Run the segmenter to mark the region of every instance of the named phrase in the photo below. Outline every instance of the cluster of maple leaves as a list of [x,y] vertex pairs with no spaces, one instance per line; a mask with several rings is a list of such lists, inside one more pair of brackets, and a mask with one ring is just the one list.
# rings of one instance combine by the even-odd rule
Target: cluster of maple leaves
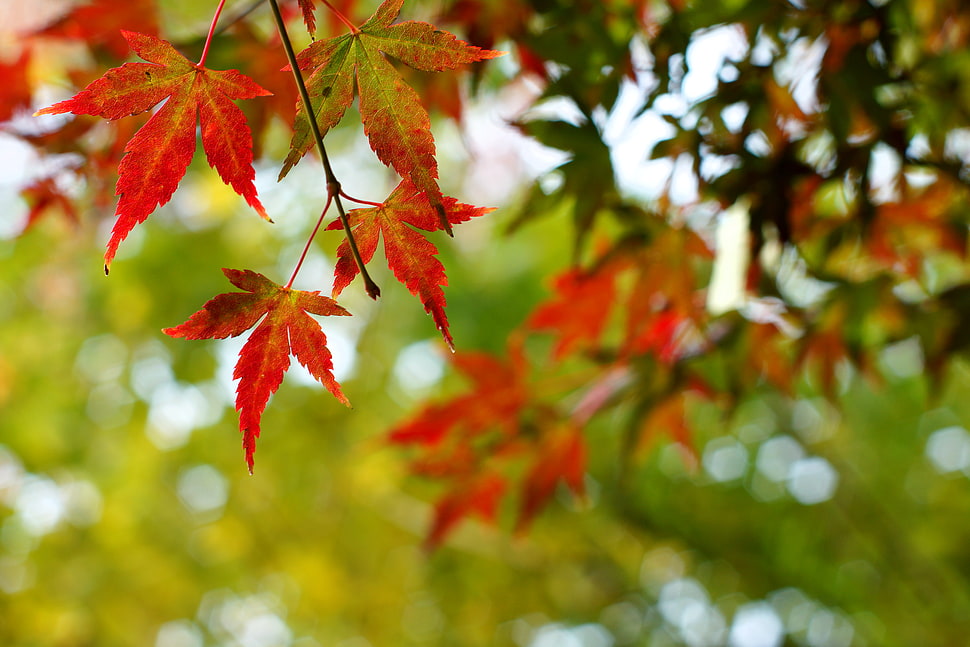
[[[929,363],[970,344],[960,332],[970,316],[960,284],[930,300],[899,299],[899,284],[923,281],[928,254],[964,255],[967,230],[956,209],[967,200],[966,181],[945,155],[945,125],[928,129],[929,154],[916,159],[901,126],[919,106],[873,104],[877,84],[892,86],[902,74],[870,51],[895,52],[884,9],[864,5],[835,21],[824,15],[798,19],[806,37],[826,40],[816,92],[827,101],[826,111],[806,109],[769,66],[745,64],[737,80],[721,80],[717,94],[696,103],[691,120],[666,116],[676,133],[653,148],[653,158],[690,158],[702,200],[725,208],[743,199],[750,202],[747,294],[756,296],[745,311],[713,317],[704,306],[714,247],[665,193],[650,209],[620,195],[596,110],[613,108],[622,83],[638,80],[629,42],[643,38],[654,57],[644,111],[677,86],[674,55],[685,51],[692,28],[686,3],[672,1],[657,20],[644,0],[553,2],[455,0],[440,20],[462,25],[472,46],[425,22],[396,22],[404,0],[386,0],[359,27],[345,16],[355,14],[356,0],[325,1],[327,27],[318,26],[314,0],[285,3],[281,9],[311,33],[327,32],[294,58],[307,89],[309,108],[300,101],[297,86],[277,73],[289,67],[278,34],[261,43],[242,20],[234,21],[250,76],[194,63],[158,35],[154,0],[93,0],[41,30],[45,37],[83,39],[101,61],[121,58],[133,51],[146,62],[124,63],[91,80],[78,71],[73,79],[84,91],[39,113],[94,115],[111,120],[110,145],[88,152],[78,171],[97,189],[116,173],[117,217],[105,255],[106,271],[126,235],[172,197],[195,151],[197,128],[210,166],[262,217],[269,218],[256,195],[252,165],[271,114],[294,124],[280,179],[316,145],[314,127],[325,137],[357,97],[365,133],[376,156],[402,179],[381,203],[352,199],[330,183],[330,200],[348,199],[366,205],[325,226],[348,236],[339,247],[331,296],[297,290],[249,270],[223,270],[238,291],[217,296],[168,335],[192,339],[223,338],[251,331],[235,369],[240,427],[250,470],[263,411],[294,357],[340,401],[347,401],[335,380],[325,335],[313,316],[349,315],[335,300],[373,258],[380,243],[393,275],[420,301],[449,346],[454,347],[445,311],[445,273],[430,235],[491,212],[441,194],[427,107],[460,117],[454,74],[412,77],[407,70],[456,71],[498,55],[495,42],[512,42],[522,72],[540,80],[544,97],[567,97],[585,118],[576,124],[553,119],[516,122],[526,134],[571,156],[557,171],[562,186],[550,194],[537,185],[521,206],[518,224],[568,203],[576,235],[576,262],[552,281],[552,293],[511,336],[505,356],[459,350],[450,362],[470,382],[467,391],[425,406],[388,433],[391,442],[414,449],[414,471],[443,484],[427,543],[437,545],[470,514],[493,522],[516,483],[520,492],[516,528],[525,528],[561,484],[582,499],[589,447],[586,433],[593,417],[622,407],[629,411],[624,447],[634,456],[664,432],[677,441],[689,463],[695,460],[688,424],[690,406],[699,399],[716,402],[727,414],[741,394],[767,387],[794,394],[802,374],[833,396],[839,367],[850,362],[870,375],[879,343],[924,334]],[[796,251],[809,272],[828,280],[828,297],[805,308],[787,298],[778,271],[756,261],[770,239]],[[0,120],[30,106],[32,91],[25,71],[32,52],[27,47],[18,59],[0,67]],[[797,7],[753,3],[735,18],[750,40],[788,38],[762,26],[785,24]],[[55,208],[76,218],[74,203],[52,175],[24,188],[31,223]],[[868,174],[874,149],[887,144],[903,159],[891,199],[874,200]],[[97,121],[75,119],[54,132],[21,136],[50,153],[66,150]],[[607,214],[620,225],[588,254],[584,244]],[[738,161],[725,172],[709,177],[699,172],[702,161],[713,154]],[[728,127],[722,111],[731,102],[750,107],[740,127]],[[579,12],[589,17],[562,29],[535,29]],[[933,173],[933,183],[910,182],[906,167]],[[811,135],[835,135],[834,151],[815,146]],[[932,326],[923,324],[938,311],[948,314]]]
[[[385,0],[370,18],[357,27],[342,16],[354,3],[338,8],[328,4],[348,32],[314,42],[296,56],[319,134],[325,137],[357,97],[365,134],[378,158],[401,176],[401,182],[381,204],[350,198],[334,186],[327,202],[342,197],[368,204],[329,224],[328,230],[348,229],[350,236],[339,246],[331,298],[293,288],[278,284],[252,270],[223,270],[230,282],[242,291],[218,295],[182,324],[163,331],[170,336],[189,339],[223,339],[252,331],[240,352],[233,376],[238,382],[236,403],[246,460],[252,472],[262,413],[294,357],[343,404],[350,404],[332,374],[332,360],[321,325],[310,316],[345,316],[351,314],[334,301],[361,271],[360,263],[370,263],[381,241],[387,262],[395,277],[420,299],[448,346],[455,349],[445,312],[446,275],[434,245],[423,233],[445,230],[493,210],[465,204],[441,193],[429,116],[420,97],[386,59],[388,55],[415,69],[430,72],[458,69],[503,53],[465,43],[425,22],[395,22],[404,0]],[[208,163],[263,219],[270,220],[255,191],[254,143],[246,117],[235,101],[264,98],[274,94],[237,70],[217,71],[204,65],[209,41],[198,64],[188,59],[170,43],[153,34],[120,29],[125,45],[146,62],[130,62],[109,70],[71,98],[37,111],[37,116],[70,113],[114,120],[142,115],[142,121],[117,135],[131,137],[112,152],[121,159],[117,172],[115,221],[104,257],[105,273],[128,234],[171,198],[195,153],[197,128]],[[526,365],[520,352],[513,369],[485,355],[461,353],[453,359],[478,385],[475,393],[423,413],[389,435],[393,443],[419,443],[428,453],[414,462],[417,472],[453,479],[437,510],[427,543],[437,545],[460,519],[475,511],[491,519],[506,488],[506,479],[495,471],[473,467],[470,437],[501,423],[512,438],[530,401],[525,383]],[[520,446],[538,458],[524,480],[519,527],[524,527],[546,503],[560,480],[582,495],[586,451],[579,424],[558,424],[543,433],[537,447]],[[314,146],[315,140],[306,105],[297,102],[293,135],[279,180]],[[57,192],[51,178],[24,193],[48,189],[35,203],[30,223],[46,208],[61,203],[73,213],[72,202]],[[317,30],[313,0],[299,0],[298,8],[311,35]],[[523,61],[545,75],[540,61],[521,45]],[[66,25],[92,18],[90,6],[76,11]],[[443,455],[439,442],[447,436],[458,453]],[[111,53],[121,55],[124,45],[109,37]],[[470,12],[471,2],[456,4],[454,12]],[[145,122],[143,117],[161,103]]]
[[[385,58],[387,54],[417,69],[433,71],[451,70],[502,54],[467,44],[427,23],[408,21],[394,24],[404,0],[387,0],[358,28],[347,22],[350,33],[312,43],[296,60],[306,75],[306,87],[321,136],[338,123],[357,94],[364,129],[378,158],[401,175],[401,183],[383,203],[351,212],[349,222],[365,263],[372,259],[381,238],[389,265],[397,278],[422,302],[449,345],[453,345],[445,312],[445,274],[434,245],[418,232],[445,229],[492,210],[463,204],[441,194],[429,117],[418,97]],[[121,31],[131,50],[146,62],[126,63],[105,73],[72,98],[38,111],[37,115],[68,113],[99,116],[111,120],[144,113],[165,101],[127,143],[118,170],[116,220],[104,257],[106,274],[121,243],[134,228],[171,199],[194,154],[198,126],[208,163],[262,218],[270,219],[255,193],[252,137],[243,111],[233,102],[271,94],[237,70],[217,71],[204,66],[208,43],[199,63],[193,63],[165,41],[153,35]],[[238,336],[256,326],[242,350],[233,376],[239,380],[236,403],[247,461],[251,472],[261,416],[271,395],[278,389],[293,355],[341,402],[349,404],[332,375],[331,355],[319,323],[308,315],[350,315],[331,298],[289,287],[250,271],[224,270],[231,283],[245,292],[218,295],[182,325],[164,330],[168,335],[192,340]],[[306,109],[297,108],[295,131],[280,179],[314,146]],[[333,290],[334,299],[358,274],[347,240],[338,251]],[[307,30],[315,32],[313,0],[299,0]]]
[[[352,14],[356,1],[327,2],[330,37],[315,41],[295,58],[311,104],[301,104],[295,84],[279,82],[278,70],[291,70],[281,51],[285,33],[276,35],[277,52],[254,46],[248,70],[265,73],[258,81],[236,70],[215,70],[206,65],[207,52],[224,2],[219,5],[200,60],[194,63],[160,35],[154,0],[97,0],[74,8],[32,36],[85,42],[99,61],[125,58],[131,51],[143,60],[111,68],[93,80],[85,79],[85,71],[71,70],[73,81],[87,86],[73,97],[37,111],[36,116],[68,113],[101,117],[111,122],[111,146],[85,149],[83,163],[72,170],[85,177],[104,203],[111,175],[117,174],[115,220],[104,256],[105,274],[129,233],[172,198],[195,153],[198,130],[208,164],[263,218],[271,219],[255,192],[253,160],[261,145],[252,135],[265,130],[268,109],[294,122],[293,138],[279,180],[316,144],[308,107],[323,138],[340,120],[356,97],[366,136],[378,158],[401,176],[400,184],[380,203],[350,198],[333,185],[327,204],[342,197],[369,205],[349,212],[345,223],[335,219],[326,229],[346,229],[348,237],[339,247],[331,297],[290,288],[301,263],[285,286],[250,270],[223,270],[230,282],[242,291],[218,295],[181,325],[164,330],[170,336],[191,339],[222,339],[252,331],[240,352],[233,377],[238,381],[236,403],[246,460],[252,472],[261,416],[272,394],[278,389],[293,356],[343,404],[350,404],[332,374],[332,359],[322,327],[312,316],[349,316],[335,300],[383,245],[384,256],[395,277],[421,302],[450,348],[455,349],[445,310],[446,272],[427,233],[445,230],[494,210],[465,204],[441,193],[427,103],[459,119],[461,110],[455,81],[437,87],[418,76],[425,102],[386,57],[425,72],[455,71],[504,53],[470,45],[426,22],[396,21],[404,0],[385,0],[371,17],[356,27],[344,14]],[[53,172],[22,190],[31,207],[25,232],[44,214],[58,209],[78,221],[74,201]],[[0,119],[10,119],[30,105],[33,95],[27,72],[32,49],[27,45],[19,59],[0,70],[6,80]],[[79,137],[97,126],[93,120],[74,120],[43,134],[17,133],[49,154],[71,150]],[[507,20],[483,30],[483,4],[463,1],[452,7],[479,40],[491,42],[518,28]],[[551,493],[558,475],[538,465],[526,490],[526,517],[532,517]],[[465,511],[452,492],[441,501],[430,543],[437,543]],[[299,0],[281,7],[288,20],[297,11],[311,36],[317,36],[314,0]],[[544,73],[540,62],[522,44],[519,51],[535,73]],[[582,460],[572,460],[571,485],[581,490]],[[463,490],[465,500],[479,501],[484,491],[477,485]],[[496,14],[522,21],[528,16],[521,8]],[[236,102],[254,100],[250,121]],[[574,433],[571,445],[581,458],[582,440]]]
[[[427,103],[458,119],[461,110],[455,83],[438,86],[419,76],[420,96],[387,57],[424,72],[454,71],[504,53],[489,49],[496,40],[512,37],[524,71],[548,81],[544,60],[519,38],[535,10],[524,3],[455,2],[443,19],[461,23],[480,48],[422,21],[395,22],[404,0],[386,0],[358,27],[343,14],[352,14],[356,1],[326,2],[331,37],[316,40],[295,58],[310,104],[300,102],[295,84],[280,84],[276,70],[293,70],[281,55],[256,46],[248,70],[267,73],[256,80],[236,70],[215,70],[205,62],[223,2],[219,6],[199,62],[193,62],[160,36],[153,0],[97,1],[76,7],[40,32],[45,37],[81,40],[107,60],[124,57],[131,51],[143,60],[112,68],[90,81],[75,73],[74,81],[87,85],[73,97],[37,111],[36,115],[76,114],[102,117],[112,123],[113,146],[88,151],[80,172],[94,185],[105,184],[117,165],[115,221],[103,260],[106,274],[126,236],[173,196],[195,152],[198,129],[207,162],[264,219],[271,220],[255,192],[253,159],[261,144],[252,137],[264,130],[268,109],[294,121],[293,134],[279,180],[315,145],[315,129],[325,138],[356,97],[365,133],[376,156],[400,175],[401,182],[382,203],[347,197],[328,175],[328,205],[342,198],[367,204],[330,223],[326,230],[346,229],[347,238],[338,248],[331,298],[290,288],[301,263],[285,286],[250,270],[223,270],[230,282],[242,291],[218,295],[182,324],[163,331],[170,336],[191,339],[222,339],[252,331],[240,352],[234,375],[238,383],[236,403],[246,460],[251,472],[261,416],[294,357],[343,404],[349,404],[332,374],[332,360],[322,328],[312,316],[350,315],[335,300],[373,257],[379,244],[395,277],[420,300],[449,347],[455,349],[445,312],[445,270],[427,233],[444,230],[493,210],[465,204],[441,193]],[[526,381],[528,367],[520,348],[509,365],[483,354],[457,354],[453,361],[477,384],[474,394],[431,408],[389,435],[394,443],[418,443],[427,453],[415,461],[415,470],[450,480],[427,541],[437,545],[459,520],[473,511],[492,518],[506,488],[506,478],[473,456],[472,438],[499,425],[520,449],[537,458],[523,481],[519,527],[524,527],[551,496],[560,479],[581,496],[586,452],[580,421],[547,420],[537,428],[542,432],[532,440],[515,430],[532,405]],[[77,219],[73,202],[51,175],[23,190],[32,205],[27,227],[56,206]],[[97,123],[78,119],[49,134],[24,136],[53,153]],[[4,104],[10,116],[31,102],[25,59],[9,67],[19,82],[8,86]],[[556,302],[536,314],[535,327],[576,326],[569,306]],[[602,304],[612,295],[601,278],[587,280],[578,271],[570,274],[576,289]],[[312,37],[317,34],[314,0],[284,4],[287,19],[298,13]],[[565,333],[560,352],[598,328],[595,323],[584,332]],[[236,102],[253,100],[250,123]],[[670,340],[652,342],[670,356]],[[276,46],[286,39],[285,32],[276,36]],[[660,328],[671,326],[664,314]]]

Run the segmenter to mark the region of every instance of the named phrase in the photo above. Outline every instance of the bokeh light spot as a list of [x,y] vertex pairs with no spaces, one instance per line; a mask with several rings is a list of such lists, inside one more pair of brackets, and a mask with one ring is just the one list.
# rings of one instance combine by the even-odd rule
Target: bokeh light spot
[[777,613],[769,604],[762,602],[755,602],[743,606],[738,609],[733,619],[729,635],[728,644],[732,647],[778,647],[782,644],[784,633],[783,624]]
[[183,471],[178,478],[177,487],[178,496],[184,505],[190,510],[197,513],[208,512],[222,508],[228,499],[228,481],[220,472],[210,465],[199,465]]
[[966,469],[970,464],[970,433],[965,428],[957,426],[951,426],[937,430],[931,434],[926,444],[925,453],[927,457],[937,470],[942,473],[946,473]]
[[748,463],[748,456],[747,449],[735,439],[728,437],[723,437],[712,440],[705,446],[702,461],[705,470],[715,481],[724,482],[739,479],[745,474]]
[[838,481],[838,474],[829,462],[820,457],[812,457],[797,461],[791,467],[787,484],[788,490],[796,500],[805,505],[811,505],[823,502],[831,498],[834,494]]
[[756,466],[758,471],[769,480],[777,482],[786,481],[793,463],[804,458],[805,452],[802,446],[793,437],[781,435],[766,440],[759,449],[756,460]]

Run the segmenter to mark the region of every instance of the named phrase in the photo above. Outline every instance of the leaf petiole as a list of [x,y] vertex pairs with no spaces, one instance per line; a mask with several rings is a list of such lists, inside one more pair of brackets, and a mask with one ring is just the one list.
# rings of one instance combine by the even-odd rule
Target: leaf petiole
[[380,289],[370,276],[362,259],[355,239],[340,198],[341,193],[340,186],[331,166],[303,76],[296,58],[277,0],[269,0],[280,37],[304,107],[312,133],[324,167],[328,190],[328,203],[332,199],[336,207],[353,257],[365,285],[365,292],[375,301],[380,295]]
[[222,26],[215,30],[214,34],[220,34],[231,28],[235,24],[243,20],[263,4],[264,0],[254,0],[246,7],[240,10],[233,16],[223,22]]
[[346,199],[353,202],[360,204],[376,207],[380,207],[384,206],[383,203],[374,202],[366,200],[355,198],[347,194],[341,190],[339,194]]
[[221,0],[217,7],[210,26],[198,66],[204,66],[215,31],[219,17],[224,7],[226,0]]
[[328,198],[317,222],[308,239],[296,266],[285,287],[287,289],[291,288],[300,269],[308,253],[311,244],[323,221],[332,201],[332,197],[328,193]]
[[338,20],[348,27],[352,34],[356,34],[359,33],[359,29],[341,12],[327,0],[322,0],[323,4],[334,13]]

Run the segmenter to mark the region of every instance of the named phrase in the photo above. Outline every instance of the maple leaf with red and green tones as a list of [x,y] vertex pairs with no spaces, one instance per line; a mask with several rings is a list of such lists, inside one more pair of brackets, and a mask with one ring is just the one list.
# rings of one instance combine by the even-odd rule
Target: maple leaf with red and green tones
[[[455,348],[445,312],[446,301],[442,287],[448,285],[444,267],[436,257],[439,250],[417,230],[431,231],[440,230],[439,215],[426,194],[405,179],[394,190],[381,206],[351,210],[347,215],[363,262],[368,263],[372,260],[380,240],[383,240],[385,257],[395,277],[420,299],[425,309],[431,316],[450,348]],[[338,248],[332,297],[336,298],[359,272],[346,239]],[[472,218],[489,213],[495,209],[462,204],[452,197],[442,196],[441,202],[449,224],[459,224]],[[326,229],[333,230],[342,228],[341,221],[334,221]]]
[[37,115],[69,113],[100,116],[112,120],[145,112],[164,100],[164,104],[128,143],[119,167],[117,218],[105,255],[106,272],[119,245],[136,225],[144,221],[157,207],[169,201],[195,153],[197,124],[201,121],[201,138],[208,161],[221,177],[264,218],[268,217],[257,196],[255,190],[251,134],[242,111],[231,101],[269,95],[267,91],[236,70],[215,71],[189,61],[168,42],[149,35],[124,31],[124,35],[133,50],[148,63],[128,63],[110,70],[72,98],[39,111]]
[[239,381],[235,408],[240,412],[240,424],[247,463],[252,474],[256,440],[260,434],[260,419],[270,397],[279,388],[292,355],[343,404],[350,405],[332,374],[332,358],[327,346],[327,339],[320,326],[308,313],[320,316],[350,316],[348,312],[331,299],[316,292],[299,291],[277,285],[261,274],[248,270],[223,269],[231,283],[246,292],[224,293],[213,298],[181,325],[162,331],[172,337],[190,339],[220,339],[237,336],[250,329],[262,319],[241,350],[232,376]]
[[[496,57],[505,53],[472,46],[425,22],[407,21],[392,25],[401,9],[404,0],[385,0],[373,15],[356,30],[338,37],[313,43],[296,57],[301,70],[308,70],[307,87],[320,132],[324,135],[339,122],[347,108],[353,101],[356,88],[364,131],[379,159],[428,195],[446,230],[451,231],[444,215],[437,181],[438,171],[429,116],[416,92],[406,84],[385,56],[390,56],[413,68],[427,72],[454,70],[474,62]],[[280,176],[284,177],[314,144],[304,107],[298,104],[294,134]]]

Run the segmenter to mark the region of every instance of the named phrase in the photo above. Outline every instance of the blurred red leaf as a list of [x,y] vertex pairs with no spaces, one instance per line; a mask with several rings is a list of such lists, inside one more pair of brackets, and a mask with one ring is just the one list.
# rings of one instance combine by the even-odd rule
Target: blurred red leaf
[[27,73],[31,58],[31,51],[30,47],[24,47],[17,58],[8,63],[0,60],[0,121],[6,121],[15,116],[17,112],[28,108],[30,104],[32,93]]
[[687,400],[691,391],[684,391],[674,393],[656,403],[642,421],[635,451],[639,454],[644,453],[656,443],[659,438],[660,434],[666,434],[675,442],[680,449],[684,462],[688,469],[695,469],[699,462],[697,450],[694,446],[686,417],[686,410]]
[[452,490],[436,503],[433,522],[425,543],[426,548],[431,549],[438,547],[445,538],[456,526],[461,521],[472,514],[489,523],[494,523],[499,504],[506,488],[505,479],[496,473],[487,472],[475,475]]
[[39,31],[36,35],[82,41],[89,47],[102,48],[116,59],[124,59],[129,53],[129,42],[123,30],[156,36],[159,32],[158,11],[155,0],[90,0],[76,5],[72,10],[50,25]]
[[554,284],[555,296],[535,310],[526,325],[533,330],[554,331],[558,337],[552,356],[558,360],[572,352],[578,347],[588,347],[596,344],[600,339],[617,299],[616,288],[616,271],[621,268],[616,262],[599,267],[590,273],[577,269],[570,270],[556,278]]
[[21,190],[21,196],[31,205],[24,231],[30,230],[40,218],[49,211],[57,209],[74,224],[78,223],[80,219],[72,198],[66,195],[53,178],[47,177],[36,181]]
[[487,429],[496,427],[512,436],[519,427],[519,415],[529,401],[529,391],[525,381],[527,369],[526,359],[519,344],[512,342],[509,347],[509,361],[502,361],[487,353],[475,352],[456,353],[452,357],[452,363],[472,384],[469,390],[442,403],[428,405],[409,420],[389,431],[389,441],[396,444],[414,444],[432,447],[441,443],[452,433],[458,433],[466,442]]
[[534,518],[548,502],[559,482],[563,482],[577,497],[583,497],[585,493],[584,478],[586,469],[587,449],[585,441],[579,429],[572,426],[547,430],[538,446],[531,452],[534,456],[534,461],[522,484],[522,502],[516,527],[519,532],[525,530]]

